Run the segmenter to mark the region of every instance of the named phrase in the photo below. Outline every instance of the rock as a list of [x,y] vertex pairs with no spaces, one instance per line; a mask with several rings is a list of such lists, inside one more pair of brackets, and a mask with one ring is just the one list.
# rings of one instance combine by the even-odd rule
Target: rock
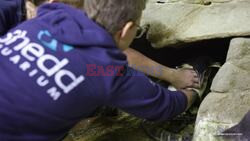
[[[233,62],[228,62],[224,64],[224,65],[219,71],[218,75],[215,77],[211,88],[212,91],[221,93],[232,92],[237,92],[246,90],[250,88],[250,77],[246,77],[249,76],[250,76],[250,71],[248,71],[241,69],[235,65],[234,64]],[[224,75],[219,75],[222,74]]]
[[180,2],[181,3],[196,4],[200,4],[205,5],[213,3],[223,3],[233,1],[231,0],[161,0],[162,2],[171,3]]
[[151,42],[153,47],[158,48],[169,46],[173,46],[178,44],[187,43],[203,40],[218,38],[222,38],[240,36],[245,36],[250,35],[250,1],[246,0],[180,0],[161,0],[161,3],[157,3],[157,0],[149,0],[147,7],[142,17],[141,25],[150,24],[151,26],[147,35],[148,40]]
[[244,70],[250,70],[250,51],[249,40],[247,40],[243,38],[239,38],[232,40],[229,52],[228,53],[227,61],[230,62],[231,62],[240,68]]
[[217,141],[224,140],[220,137],[216,136],[222,131],[235,125],[240,122],[240,121],[249,110],[250,104],[250,66],[249,68],[250,60],[250,39],[244,38],[236,38],[231,41],[230,48],[228,54],[227,61],[222,67],[217,74],[214,79],[211,88],[212,92],[205,98],[201,105],[199,110],[195,128],[194,141]]

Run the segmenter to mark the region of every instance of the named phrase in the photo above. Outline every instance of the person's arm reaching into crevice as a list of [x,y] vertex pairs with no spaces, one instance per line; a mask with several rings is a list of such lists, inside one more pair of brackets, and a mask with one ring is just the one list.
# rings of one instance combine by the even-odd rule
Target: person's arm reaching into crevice
[[150,76],[155,77],[162,80],[166,81],[172,84],[175,88],[179,89],[191,87],[195,87],[195,88],[199,87],[197,74],[196,73],[194,70],[190,69],[173,69],[162,65],[145,56],[141,53],[131,48],[129,48],[124,51],[125,55],[126,54],[130,67],[131,67],[144,73]]
[[179,91],[170,91],[166,88],[163,87],[158,84],[153,82],[143,74],[134,70],[128,66],[127,71],[130,72],[134,72],[121,77],[117,77],[114,81],[112,87],[111,92],[107,94],[107,101],[105,102],[105,106],[109,106],[119,108],[126,112],[127,112],[141,118],[143,118],[154,121],[164,121],[175,117],[188,109],[193,103],[198,95],[194,91],[187,89]]

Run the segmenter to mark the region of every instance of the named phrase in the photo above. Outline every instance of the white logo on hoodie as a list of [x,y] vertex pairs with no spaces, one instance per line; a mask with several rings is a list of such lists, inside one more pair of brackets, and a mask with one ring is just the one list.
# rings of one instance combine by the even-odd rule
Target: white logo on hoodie
[[[67,58],[59,59],[53,55],[45,53],[45,47],[47,42],[43,41],[41,37],[43,36],[47,36],[51,37],[48,31],[43,31],[38,33],[38,38],[44,46],[40,44],[29,41],[31,40],[26,36],[28,31],[22,30],[16,30],[13,32],[7,34],[5,38],[0,38],[0,55],[4,56],[9,58],[9,61],[18,66],[19,69],[26,73],[31,78],[36,78],[36,84],[40,87],[47,88],[47,94],[54,100],[58,100],[62,93],[68,94],[85,80],[85,78],[83,75],[77,76],[69,70],[64,68],[69,64],[69,60]],[[67,52],[73,49],[71,46],[64,45],[63,47],[64,52]],[[62,80],[66,78],[71,81],[66,83]],[[55,86],[52,85],[51,80],[54,80]],[[57,41],[53,38],[54,46]],[[48,67],[47,63],[54,64],[49,66]],[[9,48],[10,45],[14,47]]]

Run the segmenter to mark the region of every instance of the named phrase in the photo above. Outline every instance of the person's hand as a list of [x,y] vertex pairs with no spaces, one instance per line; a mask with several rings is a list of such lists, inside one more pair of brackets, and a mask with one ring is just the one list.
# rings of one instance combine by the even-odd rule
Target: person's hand
[[198,88],[200,87],[199,80],[197,73],[192,69],[187,69],[182,68],[178,69],[174,69],[171,76],[171,80],[170,82],[174,87],[178,89],[193,88]]

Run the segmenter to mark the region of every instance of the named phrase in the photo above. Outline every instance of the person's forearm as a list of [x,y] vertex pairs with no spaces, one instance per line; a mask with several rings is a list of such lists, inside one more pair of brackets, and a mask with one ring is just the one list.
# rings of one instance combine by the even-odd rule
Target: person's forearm
[[144,73],[150,76],[155,77],[159,79],[167,81],[171,83],[172,81],[172,80],[171,76],[174,70],[174,69],[169,68],[160,64],[145,56],[141,53],[133,49],[129,48],[124,51],[125,55],[126,54],[130,67],[131,67]]

